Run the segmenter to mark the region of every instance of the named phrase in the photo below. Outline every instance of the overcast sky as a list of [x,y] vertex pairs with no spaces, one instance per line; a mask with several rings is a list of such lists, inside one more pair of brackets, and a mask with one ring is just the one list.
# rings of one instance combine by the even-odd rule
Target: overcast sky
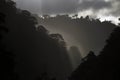
[[78,13],[80,17],[82,14],[82,16],[91,15],[93,17],[97,18],[101,18],[101,20],[111,20],[115,23],[118,23],[118,17],[120,17],[120,0],[13,0],[17,2],[17,5],[19,8],[26,9],[32,12],[32,13],[36,13],[40,15],[43,14],[57,14],[66,13],[64,14],[68,13],[71,14]]

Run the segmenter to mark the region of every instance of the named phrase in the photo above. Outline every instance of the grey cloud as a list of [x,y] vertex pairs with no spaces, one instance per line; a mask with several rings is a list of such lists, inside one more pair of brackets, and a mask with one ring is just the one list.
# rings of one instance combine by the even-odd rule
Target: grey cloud
[[111,3],[112,2],[107,2],[103,0],[83,0],[79,5],[79,10],[83,10],[90,9],[90,8],[95,10],[99,10],[105,8],[110,8],[112,6]]
[[48,0],[42,0],[42,12],[45,13],[51,14],[52,12],[52,14],[56,13],[54,14],[59,13],[73,13],[77,11],[78,4],[79,0],[49,0],[50,1],[52,2],[47,2]]
[[22,8],[23,9],[27,9],[32,12],[42,14],[40,13],[47,14],[51,14],[66,13],[77,13],[77,12],[91,8],[95,10],[99,10],[99,9],[111,7],[111,3],[109,2],[107,2],[103,0],[17,0],[17,2],[18,6]]
[[113,4],[111,9],[111,13],[112,15],[117,17],[120,16],[120,0],[115,0],[110,2],[112,3],[110,4]]
[[95,11],[105,8],[110,8],[112,6],[111,3],[112,2],[107,2],[103,0],[50,0],[52,1],[51,5],[50,2],[46,2],[49,0],[43,0],[42,7],[42,12],[45,13],[49,13],[47,14],[52,13],[56,13],[54,14],[59,13],[76,13],[80,11],[85,10],[91,9],[91,8]]

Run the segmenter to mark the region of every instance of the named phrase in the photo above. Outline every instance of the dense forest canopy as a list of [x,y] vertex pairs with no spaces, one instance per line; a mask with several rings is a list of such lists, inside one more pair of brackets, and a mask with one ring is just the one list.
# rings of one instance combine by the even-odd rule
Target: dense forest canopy
[[32,15],[29,11],[25,10],[21,10],[16,8],[14,2],[10,0],[1,0],[1,2],[0,2],[2,7],[0,7],[0,12],[6,16],[3,20],[5,19],[5,25],[8,30],[8,33],[4,36],[3,41],[3,43],[5,43],[7,52],[8,51],[12,51],[12,53],[16,55],[16,57],[12,59],[18,63],[15,66],[14,71],[19,74],[19,78],[22,80],[26,80],[27,79],[32,80],[36,77],[40,75],[45,72],[47,72],[50,77],[55,77],[59,79],[62,79],[69,75],[71,71],[71,66],[68,55],[65,45],[65,41],[64,40],[60,34],[49,34],[47,30],[42,26],[37,24],[37,20]]

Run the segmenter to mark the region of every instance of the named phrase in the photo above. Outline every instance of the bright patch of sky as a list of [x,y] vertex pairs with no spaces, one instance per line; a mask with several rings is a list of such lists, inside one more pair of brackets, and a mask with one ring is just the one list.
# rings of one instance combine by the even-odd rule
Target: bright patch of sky
[[28,10],[33,13],[35,13],[40,15],[47,14],[51,15],[60,14],[74,14],[78,13],[78,16],[84,16],[89,15],[94,18],[100,18],[101,21],[106,20],[110,20],[114,23],[116,24],[119,23],[118,19],[120,16],[120,0],[13,0],[16,1],[17,5],[18,8],[19,6],[19,8]]

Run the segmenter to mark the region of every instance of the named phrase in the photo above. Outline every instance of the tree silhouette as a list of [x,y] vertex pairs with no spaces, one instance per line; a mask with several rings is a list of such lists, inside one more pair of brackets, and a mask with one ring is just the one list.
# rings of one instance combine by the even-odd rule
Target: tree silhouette
[[111,34],[108,40],[106,41],[107,43],[101,52],[101,53],[98,57],[98,58],[100,61],[100,62],[102,65],[104,72],[103,76],[107,79],[107,78],[111,80],[119,80],[120,79],[118,75],[119,75],[120,71],[119,73],[119,60],[120,62],[119,58],[120,48],[119,49],[120,41],[119,43],[120,37],[120,28],[118,27],[116,27]]
[[[58,34],[54,34],[56,38],[60,38],[58,39],[56,39],[52,37],[48,30],[41,25],[38,25],[36,18],[32,16],[32,15],[29,11],[16,8],[15,4],[12,0],[0,0],[0,5],[1,3],[2,5],[2,7],[0,7],[0,14],[2,11],[4,15],[5,13],[6,19],[5,17],[5,23],[6,29],[5,27],[1,27],[1,24],[0,26],[0,30],[4,29],[7,30],[7,29],[9,30],[7,34],[4,37],[3,41],[6,45],[6,49],[11,51],[12,49],[13,54],[17,56],[13,57],[12,53],[8,53],[12,55],[4,55],[6,56],[0,59],[4,60],[5,58],[6,62],[3,63],[5,63],[11,67],[9,67],[10,69],[8,70],[11,70],[11,77],[9,74],[8,76],[12,78],[16,77],[12,75],[13,73],[12,74],[13,68],[19,75],[19,79],[22,80],[32,80],[39,75],[44,72],[50,73],[48,75],[48,76],[55,77],[58,79],[60,78],[60,80],[64,78],[65,79],[71,71],[71,67],[68,57],[68,55],[64,39],[63,40],[62,35]],[[2,14],[0,16],[0,25],[2,20],[4,23],[4,20]],[[14,67],[14,61],[18,62],[17,63]],[[7,64],[8,62],[6,61],[10,60],[9,64]],[[3,1],[4,3],[3,5],[1,2]],[[4,47],[0,45],[1,46],[0,48],[3,48]],[[5,77],[7,78],[7,72]],[[7,65],[5,68],[7,67],[8,69]],[[8,58],[9,58],[11,59],[7,59]],[[46,68],[44,67],[47,66]],[[2,50],[4,49],[0,49]]]
[[17,80],[17,78],[18,78],[16,73],[15,72],[14,67],[15,69],[15,59],[14,61],[15,55],[14,54],[6,50],[6,47],[4,43],[3,44],[3,39],[6,33],[8,33],[8,30],[6,26],[6,22],[5,18],[6,16],[4,12],[6,2],[4,1],[6,0],[1,0],[0,3],[0,62],[1,66],[0,67],[1,67],[0,71],[1,75],[0,79],[3,80]]
[[94,69],[98,68],[95,66],[97,63],[97,61],[96,56],[95,56],[93,51],[90,51],[88,55],[84,58],[82,59],[81,63],[78,68],[74,71],[69,79],[70,80],[85,80],[94,79],[94,72],[95,70]]
[[56,80],[56,78],[50,78],[48,74],[45,72],[46,73],[42,73],[41,76],[36,79],[37,80]]
[[77,69],[73,72],[71,78],[70,76],[69,80],[118,80],[120,79],[119,74],[120,73],[119,68],[120,67],[119,64],[120,58],[119,60],[120,46],[119,48],[120,42],[119,43],[120,39],[120,27],[116,27],[111,34],[108,40],[106,41],[107,43],[103,49],[100,53],[100,55],[96,56],[93,54],[94,53],[90,51],[90,52],[87,57],[83,58],[83,61]]

